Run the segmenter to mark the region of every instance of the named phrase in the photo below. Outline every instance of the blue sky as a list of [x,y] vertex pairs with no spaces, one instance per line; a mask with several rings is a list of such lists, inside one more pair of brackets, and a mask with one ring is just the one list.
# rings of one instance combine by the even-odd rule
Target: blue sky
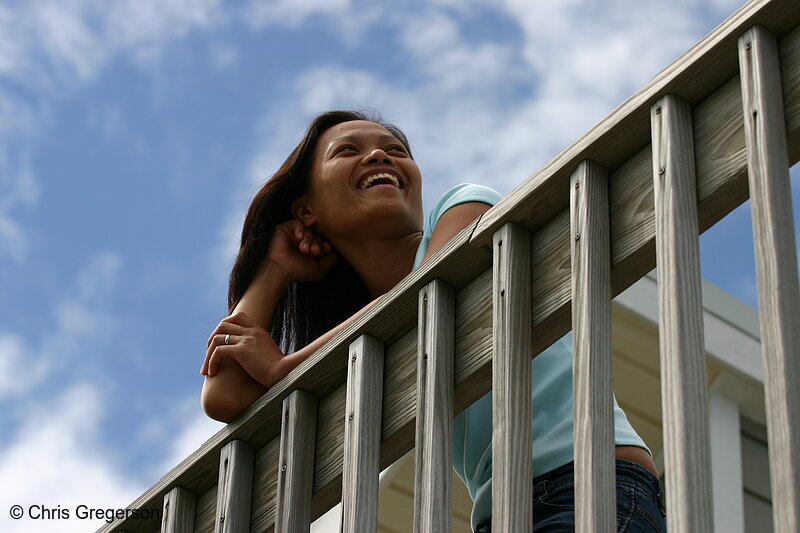
[[[4,531],[86,531],[98,522],[9,520],[10,505],[123,507],[222,426],[204,417],[198,404],[205,339],[225,312],[226,281],[247,203],[259,186],[282,162],[313,115],[329,108],[373,106],[406,131],[423,172],[428,207],[446,188],[461,182],[481,182],[507,194],[739,7],[742,0],[671,0],[620,0],[506,1],[450,0],[388,4],[350,0],[265,1],[169,0],[0,0],[0,367],[0,528]],[[756,305],[748,206],[742,207],[702,238],[704,276],[740,298]],[[800,210],[797,171],[793,178],[795,214]]]

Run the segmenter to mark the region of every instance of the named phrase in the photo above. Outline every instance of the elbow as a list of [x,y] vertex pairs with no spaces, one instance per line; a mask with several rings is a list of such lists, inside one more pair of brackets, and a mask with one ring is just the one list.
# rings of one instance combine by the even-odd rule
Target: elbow
[[208,377],[204,384],[201,395],[201,405],[206,415],[215,420],[225,423],[229,423],[237,417],[240,413],[246,409],[247,405],[241,405],[234,396],[219,391],[210,383]]
[[232,365],[220,369],[218,373],[211,377],[206,377],[203,386],[201,396],[201,405],[206,414],[213,419],[226,423],[230,423],[262,396],[268,389],[254,380],[238,365]]

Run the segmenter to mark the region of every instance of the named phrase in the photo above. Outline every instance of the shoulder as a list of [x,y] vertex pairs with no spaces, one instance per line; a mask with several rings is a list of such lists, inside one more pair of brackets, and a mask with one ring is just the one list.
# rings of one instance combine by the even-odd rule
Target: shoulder
[[482,185],[481,184],[460,184],[446,191],[440,198],[429,214],[428,223],[430,228],[434,228],[439,219],[449,209],[457,205],[470,202],[479,202],[492,206],[499,202],[502,198],[501,194],[490,188]]
[[440,199],[431,211],[425,225],[422,241],[415,259],[415,267],[440,249],[455,235],[480,216],[502,198],[500,194],[485,186],[473,184],[461,184],[447,191]]

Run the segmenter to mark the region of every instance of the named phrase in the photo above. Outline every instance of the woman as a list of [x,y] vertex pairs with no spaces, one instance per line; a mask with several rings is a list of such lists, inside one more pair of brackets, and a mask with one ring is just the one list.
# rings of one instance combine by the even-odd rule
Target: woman
[[[447,192],[423,222],[420,173],[403,132],[379,119],[359,112],[332,111],[314,118],[305,136],[276,174],[262,188],[251,203],[244,225],[240,250],[231,273],[228,301],[229,314],[211,334],[201,372],[206,376],[201,401],[207,415],[227,423],[333,336],[450,239],[500,199],[497,193],[479,185],[461,185]],[[534,434],[534,518],[536,531],[571,531],[574,526],[572,473],[571,340],[569,334],[533,360]],[[623,412],[615,405],[617,456],[618,523],[621,531],[664,531],[664,517],[655,467],[644,443],[632,429]],[[471,522],[476,531],[491,531],[491,396],[486,395],[454,420],[454,465],[475,500]]]

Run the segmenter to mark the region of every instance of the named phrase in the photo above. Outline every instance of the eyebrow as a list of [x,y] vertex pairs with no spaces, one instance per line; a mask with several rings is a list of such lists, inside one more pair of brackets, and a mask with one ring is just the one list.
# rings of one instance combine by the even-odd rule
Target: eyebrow
[[[344,141],[357,143],[361,140],[363,136],[355,135],[345,135],[333,139],[328,145],[328,149],[329,148],[338,142]],[[392,141],[402,143],[397,137],[393,135],[388,133],[384,133],[379,136],[379,140],[386,141]]]

